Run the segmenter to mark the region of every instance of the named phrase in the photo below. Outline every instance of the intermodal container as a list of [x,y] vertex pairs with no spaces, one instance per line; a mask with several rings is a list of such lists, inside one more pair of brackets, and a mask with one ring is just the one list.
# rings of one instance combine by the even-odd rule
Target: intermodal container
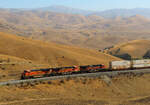
[[132,68],[145,68],[150,67],[150,60],[148,59],[144,59],[146,60],[135,60],[131,61],[133,62],[132,66],[134,67]]
[[126,60],[122,61],[114,61],[110,62],[110,69],[113,70],[117,70],[130,69],[131,67],[131,62]]

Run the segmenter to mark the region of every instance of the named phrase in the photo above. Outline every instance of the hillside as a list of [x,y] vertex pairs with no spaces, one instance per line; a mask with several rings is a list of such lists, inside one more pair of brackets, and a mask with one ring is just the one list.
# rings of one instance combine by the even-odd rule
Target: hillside
[[17,57],[22,59],[34,61],[39,63],[48,64],[52,66],[58,66],[77,65],[90,64],[103,63],[107,64],[109,60],[113,60],[117,59],[117,58],[104,54],[94,50],[85,49],[69,46],[62,45],[51,43],[46,43],[38,40],[34,41],[33,40],[8,34],[0,32],[0,46],[3,46],[1,47],[0,48],[0,54],[12,56]]
[[[69,7],[58,5],[54,5],[52,6],[40,8],[38,8],[38,10],[47,11],[55,12],[60,13],[74,14],[88,15],[94,12],[95,11],[89,11],[91,10],[87,11],[89,10],[85,10],[74,8]],[[36,8],[35,10],[37,10]]]
[[149,105],[150,103],[150,94],[149,89],[150,91],[150,84],[147,82],[150,81],[150,75],[148,74],[135,76],[135,73],[133,77],[133,75],[124,75],[113,78],[112,79],[110,84],[106,84],[102,79],[98,78],[73,78],[57,80],[42,82],[44,84],[39,84],[39,83],[28,85],[30,84],[24,84],[24,85],[0,87],[0,104],[3,105],[31,105],[29,104],[36,105]]
[[[94,15],[90,15],[86,16],[77,14],[68,14],[52,12],[47,11],[31,10],[20,10],[4,9],[0,9],[0,31],[2,32],[6,32],[11,34],[15,34],[19,36],[29,37],[29,38],[52,42],[67,45],[73,45],[85,48],[100,49],[121,43],[133,40],[144,39],[150,39],[150,19],[145,17],[141,15],[137,15],[137,14],[133,16],[124,18],[125,17],[119,16],[118,16],[112,19],[108,19],[101,16]],[[136,31],[139,30],[141,31]],[[114,39],[116,40],[111,40]]]
[[133,9],[112,9],[98,12],[92,13],[92,14],[105,17],[106,18],[115,18],[119,16],[127,18],[125,17],[128,17],[133,16],[137,14],[138,14],[142,15],[146,17],[150,17],[149,13],[150,15],[150,8],[135,8]]
[[[23,36],[28,37],[34,39],[42,40],[67,45],[73,45],[82,47],[87,48],[98,49],[102,49],[116,44],[133,40],[142,39],[150,39],[150,30],[149,32],[150,24],[150,19],[140,15],[136,15],[129,17],[125,18],[120,16],[117,17],[112,19],[108,19],[100,16],[95,15],[91,15],[87,16],[81,15],[59,13],[46,11],[32,10],[18,10],[4,9],[0,9],[0,31],[3,32],[11,33],[15,34],[19,36]],[[136,31],[136,30],[140,30],[141,31]],[[114,40],[111,39],[116,39]]]
[[112,49],[108,50],[108,54],[109,53],[113,55],[119,56],[123,55],[127,55],[127,54],[131,56],[133,58],[143,58],[143,57],[150,49],[150,40],[135,40],[133,41],[132,41],[125,43],[114,46],[114,48],[110,48]]
[[150,17],[150,8],[141,8],[125,9],[113,9],[101,11],[96,10],[98,11],[85,10],[74,8],[64,6],[58,5],[54,5],[52,6],[46,7],[34,9],[35,10],[36,10],[49,11],[59,13],[75,14],[86,15],[84,16],[93,15],[101,16],[105,18],[115,18],[119,16],[126,18],[127,17],[133,16],[137,14],[142,15],[146,17]]

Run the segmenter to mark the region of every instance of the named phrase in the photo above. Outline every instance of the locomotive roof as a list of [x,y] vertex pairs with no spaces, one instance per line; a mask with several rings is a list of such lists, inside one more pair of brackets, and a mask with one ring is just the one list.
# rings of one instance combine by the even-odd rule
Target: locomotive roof
[[89,65],[79,66],[82,67],[91,67],[98,66],[102,66],[102,64],[97,64],[99,65]]
[[52,68],[48,68],[46,69],[34,69],[30,71],[47,71],[51,69]]

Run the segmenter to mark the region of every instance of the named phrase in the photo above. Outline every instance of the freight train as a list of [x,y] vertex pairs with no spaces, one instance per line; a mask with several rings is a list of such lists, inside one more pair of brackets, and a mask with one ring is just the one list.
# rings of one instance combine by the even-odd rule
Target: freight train
[[109,68],[105,68],[107,67],[103,64],[93,65],[77,66],[68,67],[52,68],[42,69],[28,70],[24,70],[24,71],[21,76],[21,79],[28,79],[37,78],[48,77],[52,76],[63,75],[79,73],[88,73],[95,72],[106,71],[123,70],[129,70],[127,69],[132,70],[137,69],[150,68],[150,61],[149,59],[146,59],[142,60],[135,60],[129,61],[125,60],[121,61],[111,61],[109,64]]

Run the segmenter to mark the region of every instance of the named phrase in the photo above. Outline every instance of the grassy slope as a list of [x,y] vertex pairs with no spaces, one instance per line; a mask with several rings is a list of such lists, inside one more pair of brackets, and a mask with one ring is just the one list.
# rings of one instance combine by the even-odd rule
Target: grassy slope
[[117,54],[118,55],[127,53],[133,57],[134,58],[141,58],[150,48],[150,41],[148,40],[133,40],[135,41],[130,41],[130,42],[118,45],[117,45],[108,52],[112,52],[112,54]]
[[27,60],[31,60],[36,62],[44,64],[48,64],[52,66],[63,66],[76,65],[93,64],[97,64],[101,63],[108,64],[109,61],[114,60],[118,60],[118,58],[113,57],[109,55],[104,54],[94,50],[84,49],[75,47],[67,46],[60,45],[52,43],[46,43],[39,41],[35,41],[21,37],[16,37],[18,36],[11,35],[4,33],[0,33],[0,54],[8,55],[13,56]]
[[148,81],[150,81],[149,74],[141,76],[128,76],[130,75],[125,76],[125,75],[113,78],[112,83],[108,85],[103,81],[99,78],[79,78],[67,80],[61,80],[51,81],[47,83],[49,84],[44,84],[32,86],[26,86],[28,85],[24,83],[25,87],[19,87],[21,86],[15,87],[10,87],[12,86],[4,87],[0,87],[0,104],[5,105],[30,105],[32,102],[32,105],[84,105],[149,105],[150,103],[150,93],[149,88],[150,90],[150,84],[148,84]]

